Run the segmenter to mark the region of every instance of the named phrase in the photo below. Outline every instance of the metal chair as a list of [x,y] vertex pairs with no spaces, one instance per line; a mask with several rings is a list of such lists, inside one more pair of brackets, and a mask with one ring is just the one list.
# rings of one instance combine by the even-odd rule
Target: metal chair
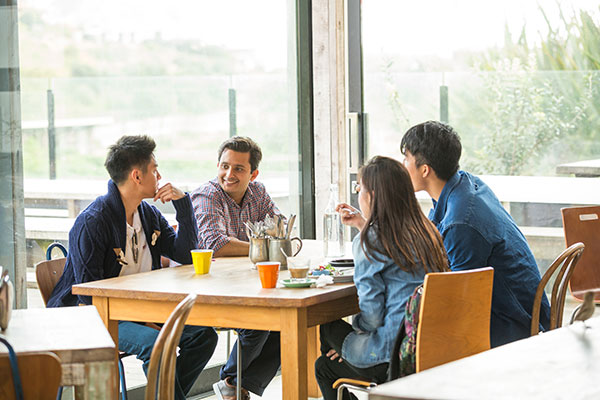
[[577,265],[581,258],[585,248],[584,243],[576,243],[563,251],[553,262],[543,276],[537,288],[532,309],[531,336],[539,334],[539,324],[541,304],[545,287],[552,277],[555,278],[552,286],[550,316],[550,330],[558,328],[562,326],[563,314],[566,297],[567,287],[572,277]]
[[[493,268],[487,267],[473,270],[452,272],[430,273],[425,276],[420,306],[416,348],[416,373],[427,369],[490,349],[490,323],[493,280]],[[342,378],[337,380],[332,386],[338,390],[338,400],[342,399],[343,389],[349,389],[368,392],[377,383]],[[400,328],[388,370],[388,381],[399,378],[400,351],[400,341],[404,335],[404,324]]]

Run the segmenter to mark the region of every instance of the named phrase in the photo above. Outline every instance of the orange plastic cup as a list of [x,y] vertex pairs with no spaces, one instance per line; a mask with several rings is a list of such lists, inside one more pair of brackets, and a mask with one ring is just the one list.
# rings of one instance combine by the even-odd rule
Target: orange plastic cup
[[280,262],[258,262],[256,264],[259,274],[261,282],[263,288],[275,288],[277,283],[279,272]]

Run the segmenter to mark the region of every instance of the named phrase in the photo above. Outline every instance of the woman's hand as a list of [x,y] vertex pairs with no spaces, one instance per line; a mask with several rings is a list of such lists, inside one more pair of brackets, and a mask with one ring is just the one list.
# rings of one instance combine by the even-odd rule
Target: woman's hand
[[326,357],[330,358],[333,361],[337,359],[339,363],[343,362],[343,360],[339,354],[333,349],[331,349],[327,352]]
[[346,203],[341,203],[336,206],[336,211],[340,214],[342,223],[349,226],[354,227],[360,230],[364,227],[366,221],[362,215],[359,210]]

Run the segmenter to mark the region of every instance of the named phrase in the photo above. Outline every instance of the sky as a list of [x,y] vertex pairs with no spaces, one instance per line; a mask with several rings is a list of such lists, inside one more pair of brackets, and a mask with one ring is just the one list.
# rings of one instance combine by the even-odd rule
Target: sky
[[285,67],[287,60],[287,0],[173,0],[169,1],[143,0],[20,0],[19,7],[31,7],[43,10],[46,18],[50,22],[83,26],[87,33],[115,38],[122,36],[138,41],[155,37],[158,32],[163,39],[189,39],[198,40],[201,44],[221,46],[237,50],[253,49],[264,63],[274,68]]
[[[556,23],[559,17],[557,6],[558,0],[422,0],[418,1],[394,0],[362,0],[363,35],[363,48],[366,54],[379,53],[409,55],[435,54],[439,56],[451,56],[455,50],[481,50],[494,45],[502,45],[504,38],[504,28],[507,23],[514,39],[525,24],[528,38],[539,38],[538,31],[547,32],[547,26],[539,10],[539,5],[546,11],[551,22]],[[576,9],[595,10],[597,17],[600,3],[596,0],[561,0],[560,4],[566,14],[571,14],[572,8]]]
[[[173,0],[168,2],[153,0],[19,0],[20,7],[33,7],[45,10],[46,18],[59,23],[80,24],[91,34],[112,37],[122,35],[139,40],[153,37],[158,33],[165,39],[181,38],[198,40],[201,44],[222,46],[233,49],[254,51],[268,69],[286,68],[288,5],[293,0]],[[365,54],[435,55],[449,58],[456,50],[479,50],[503,43],[505,22],[516,36],[525,23],[530,38],[538,38],[537,31],[546,31],[546,25],[538,9],[538,5],[549,12],[549,18],[554,21],[558,20],[557,0],[362,0],[363,48]],[[570,13],[571,8],[593,10],[598,14],[598,0],[561,0],[560,4],[565,12]]]

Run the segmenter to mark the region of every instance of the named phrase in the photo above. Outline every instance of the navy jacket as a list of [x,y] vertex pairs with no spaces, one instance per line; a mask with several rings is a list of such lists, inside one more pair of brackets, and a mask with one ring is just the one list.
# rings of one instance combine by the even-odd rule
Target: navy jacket
[[[443,237],[451,270],[459,271],[489,266],[494,267],[491,325],[491,346],[494,347],[530,336],[531,314],[536,290],[541,278],[536,262],[525,238],[512,218],[504,208],[490,188],[477,177],[460,170],[446,183],[439,198],[429,216]],[[544,293],[540,314],[540,330],[548,330],[550,322],[550,305]]]
[[[71,293],[71,285],[115,277],[120,275],[121,265],[117,260],[117,252],[121,249],[125,254],[126,242],[126,221],[125,210],[116,184],[111,179],[108,183],[108,193],[99,197],[80,213],[69,233],[69,250],[63,275],[55,287],[48,303],[47,307],[73,306],[80,303],[91,304],[91,298],[87,296],[76,296]],[[196,248],[197,228],[189,195],[172,202],[176,211],[176,217],[178,224],[177,234],[157,208],[143,201],[138,208],[140,218],[152,257],[152,269],[160,269],[160,256],[164,255],[182,264],[191,264],[190,250]],[[157,239],[152,246],[153,238]]]

